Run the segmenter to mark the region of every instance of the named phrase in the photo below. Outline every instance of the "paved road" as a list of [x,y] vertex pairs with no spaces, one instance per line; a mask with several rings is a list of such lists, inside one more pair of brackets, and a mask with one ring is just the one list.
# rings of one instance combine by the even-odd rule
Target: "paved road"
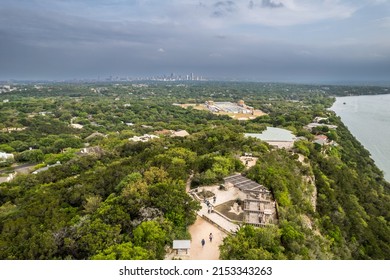
[[[11,172],[17,172],[23,174],[28,174],[32,167],[33,167],[37,164],[36,163],[32,164],[31,163],[27,163],[27,164],[18,165],[13,167]],[[3,172],[7,170],[6,168],[2,168],[4,169],[0,169],[0,172]]]
[[[4,176],[0,177],[0,184],[6,182],[8,182],[8,174],[10,174],[15,172],[18,174],[29,174],[31,171],[33,166],[37,165],[35,164],[25,164],[21,165],[15,166],[11,168],[11,171],[7,168],[0,169],[0,173],[6,172],[7,176],[5,178]],[[12,178],[11,179],[12,181]]]

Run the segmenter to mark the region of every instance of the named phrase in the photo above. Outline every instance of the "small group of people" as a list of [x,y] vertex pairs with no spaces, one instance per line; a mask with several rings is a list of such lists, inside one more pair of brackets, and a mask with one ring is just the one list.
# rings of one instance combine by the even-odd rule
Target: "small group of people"
[[[209,200],[206,198],[204,198],[204,203],[208,206],[210,206],[211,205]],[[213,202],[215,205],[216,201],[216,196],[213,196]]]
[[[211,234],[210,232],[209,237],[210,242],[212,242],[213,236],[212,232]],[[202,238],[201,243],[202,247],[204,247],[205,243],[206,243],[204,238],[203,240]]]
[[[212,213],[213,209],[214,206],[205,198],[204,201],[208,208],[208,214]],[[216,196],[214,196],[213,198],[213,202],[215,205],[216,201]]]

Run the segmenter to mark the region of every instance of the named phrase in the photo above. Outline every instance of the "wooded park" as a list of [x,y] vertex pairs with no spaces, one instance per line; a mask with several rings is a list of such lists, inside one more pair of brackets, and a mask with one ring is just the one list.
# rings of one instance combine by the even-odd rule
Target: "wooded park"
[[[270,191],[278,206],[278,223],[260,227],[242,224],[237,231],[226,236],[220,248],[220,259],[390,259],[390,185],[376,166],[369,153],[353,136],[335,113],[329,110],[336,96],[387,93],[383,87],[302,85],[293,84],[213,82],[163,83],[149,83],[140,84],[125,83],[111,84],[45,84],[39,87],[29,84],[14,85],[19,90],[0,94],[0,151],[4,157],[0,159],[0,259],[135,259],[164,259],[174,240],[190,240],[189,226],[195,222],[201,204],[187,193],[186,183],[192,188],[222,184],[225,177],[240,173]],[[174,104],[203,104],[210,100],[236,103],[243,99],[247,105],[265,113],[252,119],[242,120],[204,110],[180,107]],[[261,134],[269,126],[289,130],[295,137],[291,148],[279,148],[264,140],[245,136],[245,132]],[[239,158],[249,154],[257,159],[253,166],[248,166]],[[150,134],[157,137],[136,138]],[[178,130],[188,133],[175,135]]]

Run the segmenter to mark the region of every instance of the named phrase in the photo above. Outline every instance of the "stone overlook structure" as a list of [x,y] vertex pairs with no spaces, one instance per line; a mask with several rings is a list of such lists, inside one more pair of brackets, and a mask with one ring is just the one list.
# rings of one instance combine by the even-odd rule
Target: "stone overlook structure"
[[246,194],[246,197],[243,202],[244,219],[243,222],[254,226],[264,226],[268,224],[277,224],[277,217],[276,202],[273,200],[271,192],[263,186],[239,174],[237,174],[224,178],[225,186],[226,188],[233,187],[238,188],[242,192]]

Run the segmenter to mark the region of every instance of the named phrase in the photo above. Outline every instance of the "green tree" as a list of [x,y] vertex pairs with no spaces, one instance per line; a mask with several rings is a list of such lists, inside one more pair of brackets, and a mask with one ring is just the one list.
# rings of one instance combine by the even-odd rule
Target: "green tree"
[[140,224],[133,232],[134,238],[134,244],[145,249],[153,254],[152,259],[164,259],[164,247],[167,241],[166,233],[157,221],[145,221]]
[[112,226],[105,223],[99,218],[91,220],[86,217],[86,219],[84,218],[80,221],[80,225],[77,229],[77,236],[81,236],[75,240],[78,244],[80,257],[84,258],[88,258],[88,256],[94,255],[103,250],[113,245],[121,242],[122,236],[120,235],[121,229],[119,225]]
[[91,257],[92,260],[146,260],[153,259],[153,253],[144,248],[138,246],[134,246],[131,242],[125,242],[127,243],[117,244],[113,245],[99,253]]
[[222,259],[228,259],[232,260],[237,259],[241,260],[270,259],[286,259],[283,253],[284,249],[281,243],[281,234],[279,229],[275,226],[271,226],[263,228],[255,228],[251,226],[243,226],[237,233],[224,239],[223,243],[220,247],[220,255]]
[[17,155],[16,158],[17,161],[24,161],[28,162],[35,163],[41,162],[44,158],[44,156],[43,152],[39,149],[34,149],[32,150],[27,150]]

